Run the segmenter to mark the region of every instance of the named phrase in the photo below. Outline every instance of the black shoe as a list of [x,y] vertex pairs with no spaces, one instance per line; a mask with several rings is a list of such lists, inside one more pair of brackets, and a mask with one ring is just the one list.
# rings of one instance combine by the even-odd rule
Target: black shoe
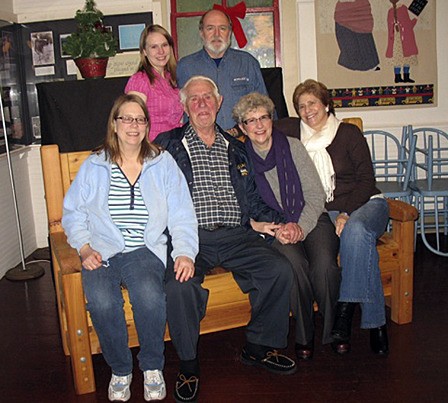
[[251,354],[244,348],[243,348],[241,356],[241,362],[247,365],[251,365],[260,367],[265,369],[273,373],[287,375],[295,373],[297,369],[295,362],[287,356],[280,354],[275,349],[269,350],[265,353],[264,357],[259,358]]
[[295,346],[296,355],[298,360],[310,360],[313,358],[314,352],[314,343],[312,340],[310,343],[304,344],[296,343]]
[[375,354],[382,355],[387,355],[389,352],[389,346],[387,333],[387,329],[386,324],[378,328],[374,328],[370,329],[370,345],[372,350]]
[[350,340],[341,340],[339,341],[333,341],[331,344],[331,346],[334,352],[340,355],[344,355],[349,353],[351,351],[351,347]]
[[197,402],[199,391],[199,377],[193,374],[179,373],[176,380],[174,394],[175,401],[179,403],[188,402],[192,403]]
[[334,340],[331,344],[333,351],[339,355],[343,355],[349,353],[351,349],[350,339],[351,333],[352,321],[356,304],[357,303],[345,302],[338,302],[336,306],[335,313],[335,320],[333,328],[331,334]]
[[356,303],[346,302],[338,302],[336,306],[335,313],[335,320],[331,334],[335,342],[336,341],[345,341],[350,340],[351,334],[352,319],[354,314]]

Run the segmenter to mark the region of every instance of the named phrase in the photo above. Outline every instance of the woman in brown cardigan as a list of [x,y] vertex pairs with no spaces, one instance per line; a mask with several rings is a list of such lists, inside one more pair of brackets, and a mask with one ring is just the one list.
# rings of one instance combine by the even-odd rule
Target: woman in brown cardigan
[[379,258],[376,247],[376,241],[384,232],[388,219],[388,204],[375,185],[374,173],[369,149],[362,133],[356,126],[341,122],[335,117],[333,103],[325,85],[314,80],[306,80],[295,89],[293,96],[294,106],[300,118],[300,137],[317,168],[327,197],[326,207],[335,222],[336,232],[340,239],[340,261],[342,272],[339,300],[336,307],[336,317],[332,333],[334,340],[332,346],[336,353],[343,354],[350,352],[350,340],[352,319],[356,304],[361,306],[361,328],[370,329],[370,339],[372,351],[377,354],[386,355],[389,351],[386,325],[384,296],[378,262]]

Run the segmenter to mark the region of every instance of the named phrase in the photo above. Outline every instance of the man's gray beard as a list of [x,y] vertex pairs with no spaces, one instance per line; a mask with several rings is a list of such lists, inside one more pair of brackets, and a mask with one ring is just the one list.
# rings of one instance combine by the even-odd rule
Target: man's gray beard
[[210,53],[215,56],[217,56],[222,53],[224,53],[230,46],[231,42],[229,39],[228,43],[224,43],[222,44],[223,46],[218,49],[214,48],[212,44],[207,43],[203,41],[203,44],[206,50]]

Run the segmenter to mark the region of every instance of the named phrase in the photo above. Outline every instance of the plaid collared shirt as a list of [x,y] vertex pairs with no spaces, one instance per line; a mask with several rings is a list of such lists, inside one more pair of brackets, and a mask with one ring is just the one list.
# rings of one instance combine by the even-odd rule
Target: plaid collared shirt
[[241,222],[241,212],[230,177],[227,145],[225,140],[216,128],[216,137],[214,143],[210,148],[202,141],[192,127],[189,125],[186,131],[185,136],[189,150],[193,175],[193,187],[192,198],[198,221],[199,227],[206,228],[217,226],[238,226]]

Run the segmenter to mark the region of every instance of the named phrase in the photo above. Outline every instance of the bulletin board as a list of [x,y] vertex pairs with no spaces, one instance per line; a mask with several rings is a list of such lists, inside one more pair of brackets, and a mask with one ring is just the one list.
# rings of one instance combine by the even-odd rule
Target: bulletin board
[[[53,21],[35,22],[22,25],[20,31],[22,46],[22,53],[26,77],[30,80],[35,82],[73,79],[77,79],[77,71],[71,58],[62,51],[62,43],[70,34],[76,31],[76,22],[73,18]],[[118,42],[119,48],[118,56],[130,52],[137,52],[140,34],[146,25],[152,24],[153,19],[152,12],[103,16],[103,24],[112,31]]]

